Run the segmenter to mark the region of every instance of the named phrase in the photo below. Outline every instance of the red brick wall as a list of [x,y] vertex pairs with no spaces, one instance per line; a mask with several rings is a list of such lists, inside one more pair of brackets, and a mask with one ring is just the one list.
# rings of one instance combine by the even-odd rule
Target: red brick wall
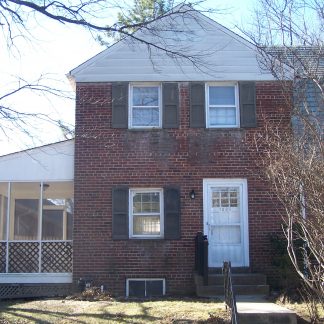
[[[256,82],[257,102],[258,128],[250,129],[189,129],[189,90],[188,83],[179,83],[180,89],[180,129],[144,130],[111,129],[111,84],[106,83],[84,84],[77,84],[75,159],[75,207],[74,230],[74,279],[89,278],[96,284],[105,284],[112,293],[125,295],[125,278],[166,277],[167,293],[193,293],[194,239],[197,231],[203,231],[203,195],[202,186],[204,178],[246,178],[248,182],[250,250],[250,263],[252,271],[261,271],[272,274],[268,234],[280,230],[279,206],[269,195],[267,185],[260,177],[260,171],[257,165],[260,158],[255,145],[258,132],[264,132],[266,120],[288,124],[289,118],[279,83],[275,82]],[[112,207],[111,192],[114,185],[126,185],[130,187],[163,187],[169,185],[178,185],[181,191],[181,240],[112,240]],[[196,200],[189,199],[189,193],[193,188],[196,193]]]

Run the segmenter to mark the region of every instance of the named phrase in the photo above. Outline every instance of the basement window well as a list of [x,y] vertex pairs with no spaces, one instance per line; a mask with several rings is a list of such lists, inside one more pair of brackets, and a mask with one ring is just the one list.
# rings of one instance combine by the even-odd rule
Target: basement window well
[[165,279],[145,279],[141,278],[139,279],[135,279],[131,278],[133,279],[127,279],[126,282],[126,297],[135,297],[139,298],[150,297],[157,297],[164,296],[165,294]]

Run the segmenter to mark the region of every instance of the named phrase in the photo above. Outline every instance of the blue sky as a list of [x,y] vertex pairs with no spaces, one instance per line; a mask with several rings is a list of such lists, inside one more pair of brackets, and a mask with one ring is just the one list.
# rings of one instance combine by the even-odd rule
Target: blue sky
[[[104,49],[95,40],[89,32],[78,27],[63,25],[45,18],[33,20],[29,23],[31,31],[37,37],[28,41],[19,39],[16,41],[17,49],[6,50],[4,43],[0,55],[0,85],[1,93],[14,86],[17,75],[31,81],[36,80],[41,74],[46,75],[48,83],[66,91],[73,91],[65,75],[75,67]],[[31,112],[37,111],[49,114],[52,118],[61,120],[70,124],[74,124],[74,100],[41,95],[33,95],[26,93],[22,93],[9,101],[12,107]],[[45,125],[36,120],[30,129],[33,136],[22,136],[15,131],[4,134],[0,132],[0,155],[2,155],[40,145],[62,140],[62,132],[49,124]],[[218,14],[214,14],[212,18],[230,29],[235,30],[235,25],[247,25],[251,20],[251,13],[255,0],[227,0],[225,6],[223,1],[209,0],[203,6],[216,9],[227,9]],[[107,19],[112,19],[113,13]]]

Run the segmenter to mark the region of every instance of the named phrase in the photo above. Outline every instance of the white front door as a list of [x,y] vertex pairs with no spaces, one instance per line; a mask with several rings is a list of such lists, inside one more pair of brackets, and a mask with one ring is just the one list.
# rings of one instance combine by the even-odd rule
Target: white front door
[[231,261],[233,267],[245,267],[249,266],[248,235],[248,219],[247,196],[247,181],[244,179],[204,179],[204,234],[207,236],[209,244],[208,249],[208,259],[209,267],[221,267],[224,261]]

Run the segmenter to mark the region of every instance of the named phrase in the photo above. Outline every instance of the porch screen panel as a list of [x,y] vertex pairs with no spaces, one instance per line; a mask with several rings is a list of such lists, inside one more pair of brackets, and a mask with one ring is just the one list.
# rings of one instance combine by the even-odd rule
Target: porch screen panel
[[73,208],[74,210],[73,197],[73,184],[70,182],[64,182],[58,183],[50,182],[43,185],[43,192],[42,215],[42,240],[49,241],[72,240]]
[[39,203],[39,199],[16,199],[15,202],[14,227],[14,240],[37,240],[38,229]]
[[72,245],[73,205],[73,181],[60,182],[22,182],[0,183],[0,273],[5,276],[6,273],[11,274],[15,274],[68,273],[72,273]]
[[38,240],[39,213],[40,203],[40,183],[13,183],[11,189],[11,196],[10,217],[11,223],[10,234],[10,238],[14,240],[25,241],[31,241]]

